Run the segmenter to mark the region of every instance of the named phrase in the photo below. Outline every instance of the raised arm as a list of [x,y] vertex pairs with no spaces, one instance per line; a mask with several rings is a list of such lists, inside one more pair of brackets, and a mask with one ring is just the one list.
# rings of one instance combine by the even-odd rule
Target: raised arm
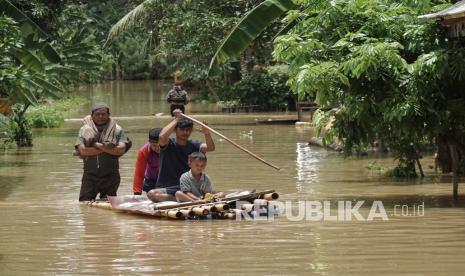
[[[215,150],[215,145],[212,137],[210,132],[207,127],[201,126],[203,127],[199,130],[204,134],[205,138],[205,143],[202,143],[200,147],[200,150],[205,153],[206,152],[211,152]],[[206,124],[208,123],[204,122],[202,123]]]
[[163,147],[167,145],[169,140],[169,137],[174,130],[177,124],[178,120],[178,118],[174,118],[169,124],[164,127],[160,133],[159,138],[159,143],[160,147]]

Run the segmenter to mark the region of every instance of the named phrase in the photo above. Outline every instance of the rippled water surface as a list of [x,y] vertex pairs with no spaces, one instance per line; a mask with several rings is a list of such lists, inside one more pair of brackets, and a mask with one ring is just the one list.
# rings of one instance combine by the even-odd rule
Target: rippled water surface
[[[255,160],[218,137],[214,137],[217,148],[209,157],[207,171],[217,189],[225,191],[276,189],[282,202],[289,202],[288,215],[284,214],[268,221],[195,220],[179,221],[160,220],[92,208],[77,202],[82,172],[82,161],[70,155],[81,120],[88,110],[88,105],[72,111],[69,120],[59,129],[35,130],[34,148],[10,150],[0,156],[0,275],[54,275],[79,274],[102,275],[180,274],[295,275],[398,275],[463,275],[465,248],[465,196],[455,203],[451,198],[450,178],[435,176],[428,166],[432,164],[431,157],[421,160],[428,176],[421,180],[394,180],[384,177],[376,170],[366,170],[368,165],[376,162],[374,167],[386,168],[394,164],[392,160],[382,155],[345,159],[340,155],[306,144],[313,133],[312,128],[289,125],[255,125],[255,119],[296,117],[294,113],[234,115],[220,114],[215,105],[191,104],[186,111],[199,119],[208,121],[210,125],[235,141],[282,168],[279,172]],[[119,195],[130,194],[136,150],[146,139],[148,129],[165,125],[170,119],[164,97],[169,86],[161,82],[111,82],[79,91],[94,101],[108,101],[112,114],[134,142],[134,148],[120,159],[122,180]],[[349,221],[299,218],[299,202],[307,201],[315,203],[331,202],[331,215],[337,215],[337,201],[355,202],[365,200],[359,212],[366,219],[374,201],[382,202],[389,220],[359,221],[355,219]],[[424,215],[412,213],[423,203]],[[458,192],[463,195],[465,187],[461,186]],[[193,138],[202,138],[197,132]]]

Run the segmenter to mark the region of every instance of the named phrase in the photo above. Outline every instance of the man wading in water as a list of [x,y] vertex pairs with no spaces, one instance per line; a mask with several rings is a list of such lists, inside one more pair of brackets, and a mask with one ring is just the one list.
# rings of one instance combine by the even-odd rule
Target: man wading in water
[[83,125],[80,129],[78,137],[75,146],[75,150],[74,154],[83,159],[84,166],[84,170],[80,192],[79,201],[83,201],[94,200],[100,192],[100,198],[105,198],[108,196],[115,196],[120,183],[119,164],[118,159],[131,147],[131,143],[124,133],[122,128],[111,118],[108,105],[104,103],[98,103],[91,109],[91,115],[86,116],[83,121]]

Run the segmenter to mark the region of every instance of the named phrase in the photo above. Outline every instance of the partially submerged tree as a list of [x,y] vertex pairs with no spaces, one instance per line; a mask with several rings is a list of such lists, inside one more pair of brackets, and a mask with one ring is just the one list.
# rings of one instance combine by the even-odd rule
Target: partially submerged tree
[[299,23],[287,34],[277,38],[274,56],[277,60],[289,64],[291,78],[289,82],[294,92],[303,97],[309,95],[315,97],[321,108],[315,118],[321,125],[325,125],[330,118],[334,118],[331,130],[326,133],[327,140],[337,137],[343,142],[349,155],[353,149],[364,148],[378,141],[390,149],[401,163],[395,172],[404,176],[416,176],[415,163],[421,156],[420,151],[423,144],[435,141],[438,146],[439,160],[444,171],[449,173],[451,160],[456,156],[463,157],[465,114],[462,108],[465,98],[462,92],[465,84],[465,71],[461,65],[465,52],[462,43],[457,43],[453,49],[449,48],[445,30],[435,23],[417,19],[417,16],[425,12],[424,8],[409,1],[361,0],[357,1],[302,1]]
[[[416,176],[415,163],[421,168],[420,162],[422,145],[436,143],[439,161],[444,173],[450,172],[454,164],[461,163],[464,158],[465,113],[462,108],[465,98],[462,92],[465,84],[465,71],[461,65],[465,51],[461,39],[451,48],[444,29],[437,23],[418,19],[419,15],[434,10],[438,10],[448,5],[446,1],[433,1],[423,0],[415,1],[363,0],[355,1],[293,0],[298,6],[295,10],[282,5],[282,13],[287,12],[287,22],[291,23],[283,35],[276,37],[274,56],[277,61],[289,66],[290,73],[289,85],[300,98],[313,97],[321,107],[314,118],[319,130],[331,126],[325,134],[325,142],[337,138],[344,143],[347,155],[379,142],[391,150],[399,161],[399,165],[393,172],[400,176]],[[212,65],[223,62],[240,55],[256,35],[266,27],[257,29],[253,22],[248,22],[247,17],[254,18],[263,11],[256,9],[242,19],[221,46],[212,60]],[[266,0],[262,4],[280,5],[288,1]],[[237,36],[245,39],[230,39]]]
[[[62,41],[57,41],[53,39],[21,10],[9,1],[5,0],[0,0],[0,7],[3,12],[0,16],[0,97],[7,101],[14,106],[13,114],[9,116],[9,127],[13,134],[13,138],[18,146],[32,146],[32,133],[28,122],[25,118],[26,111],[30,106],[38,103],[47,98],[58,98],[62,96],[66,85],[75,84],[88,79],[100,66],[97,55],[91,50],[94,48],[81,39],[86,30],[85,28],[70,35],[63,32]],[[4,126],[5,118],[1,118]]]

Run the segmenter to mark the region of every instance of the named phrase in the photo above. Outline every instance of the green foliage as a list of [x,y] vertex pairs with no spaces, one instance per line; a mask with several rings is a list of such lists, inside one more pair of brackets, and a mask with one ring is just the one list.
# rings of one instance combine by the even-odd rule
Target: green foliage
[[[186,80],[203,81],[207,75],[210,60],[221,41],[238,20],[237,18],[243,15],[249,10],[262,1],[258,0],[229,0],[221,1],[209,0],[185,1],[147,0],[137,6],[118,21],[111,29],[108,44],[116,44],[118,39],[122,39],[122,33],[125,32],[124,37],[139,34],[144,38],[144,43],[138,43],[147,50],[152,70],[157,70],[160,77],[169,77],[180,68],[183,72],[182,79]],[[267,51],[262,47],[257,52]],[[226,65],[225,70],[230,69]]]
[[27,106],[20,104],[14,104],[13,109],[14,113],[10,116],[5,116],[0,113],[0,149],[10,148],[13,142],[16,142],[18,146],[32,146],[32,128],[53,128],[61,126],[64,121],[65,114],[79,106],[85,104],[88,100],[82,97],[71,94],[67,94],[65,98],[58,100],[50,100],[34,107],[30,108]]
[[222,107],[235,107],[240,105],[240,104],[239,100],[229,100],[225,101],[220,101],[216,103]]
[[122,79],[148,79],[150,76],[150,62],[145,53],[145,49],[141,48],[140,45],[141,38],[137,36],[131,36],[126,36],[123,42],[118,43],[121,53],[119,57],[119,65],[122,69]]
[[55,128],[61,126],[64,121],[64,117],[62,113],[55,109],[46,106],[42,106],[27,113],[26,117],[30,125],[34,128]]
[[[25,117],[25,113],[29,106],[38,104],[48,98],[56,99],[62,97],[65,86],[94,81],[100,77],[100,50],[95,39],[95,28],[92,28],[93,21],[80,16],[79,12],[85,5],[68,4],[63,10],[61,4],[52,9],[53,3],[44,4],[37,1],[28,2],[24,1],[18,1],[14,3],[4,0],[0,0],[1,9],[9,16],[0,15],[0,76],[0,97],[5,98],[16,106],[15,112],[10,118],[10,129],[18,146],[32,146],[32,134],[29,122]],[[47,110],[41,112],[41,115],[30,115],[39,126],[49,126],[58,125],[60,115]],[[43,19],[52,12],[57,10],[61,13],[54,16],[53,20]],[[47,31],[41,28],[46,25]],[[33,21],[29,16],[35,17]],[[40,26],[35,21],[41,22]]]
[[390,170],[386,173],[386,175],[396,177],[405,177],[412,178],[417,177],[417,174],[415,169],[415,165],[413,160],[410,160],[400,159],[398,164],[394,169]]
[[18,147],[33,147],[32,140],[32,130],[31,126],[29,122],[25,117],[25,113],[29,106],[28,104],[24,105],[25,104],[14,104],[13,107],[13,113],[9,119],[9,131],[15,142]]
[[48,61],[44,58],[40,58],[40,52],[33,47],[27,48],[29,44],[26,44],[27,40],[22,35],[18,25],[15,21],[8,17],[4,16],[0,16],[0,34],[2,34],[0,45],[0,59],[2,62],[0,65],[0,97],[7,98],[13,103],[26,103],[33,104],[37,102],[39,98],[46,97],[55,97],[62,92],[62,87],[52,76],[48,75],[44,68]]
[[32,104],[36,104],[41,99],[49,97],[57,97],[62,93],[63,89],[61,83],[51,74],[45,68],[50,62],[41,51],[40,44],[24,37],[17,23],[9,17],[4,16],[0,16],[0,34],[2,34],[0,45],[0,59],[2,62],[0,65],[0,97],[6,99],[13,104],[13,114],[9,117],[7,126],[4,122],[3,126],[7,134],[5,141],[10,141],[12,137],[18,146],[32,146],[32,132],[29,124],[24,115],[28,107]]
[[101,62],[103,54],[102,43],[103,45],[103,35],[98,28],[102,19],[97,17],[96,13],[96,9],[88,4],[73,4],[66,4],[58,17],[56,31],[57,35],[60,39],[57,48],[62,55],[64,60],[65,66],[55,65],[50,68],[50,71],[59,75],[62,82],[67,84],[95,82],[100,79],[101,71]]
[[42,104],[34,108],[30,108],[26,114],[26,118],[31,127],[36,128],[55,128],[61,126],[64,122],[65,114],[71,110],[86,103],[89,101],[81,97],[69,94],[65,98],[58,100],[50,101]]
[[422,144],[429,143],[439,135],[451,136],[458,141],[463,141],[465,132],[465,113],[461,107],[465,102],[465,97],[462,92],[465,87],[465,71],[462,65],[465,54],[462,40],[454,41],[452,50],[448,46],[445,29],[433,21],[421,20],[416,17],[438,7],[431,6],[429,1],[397,1],[377,0],[341,1],[309,1],[298,1],[302,6],[299,12],[290,13],[288,17],[299,18],[298,23],[286,34],[276,38],[274,56],[278,61],[288,65],[290,74],[289,85],[299,98],[314,97],[321,108],[314,118],[319,132],[331,122],[331,129],[323,133],[328,141],[337,138],[345,144],[346,154],[351,154],[354,149],[367,147],[375,142],[380,142],[392,151],[400,163],[394,175],[411,176],[415,175],[414,161],[419,158],[419,149]]
[[295,4],[290,0],[265,0],[247,13],[243,17],[223,41],[221,45],[217,50],[210,62],[209,71],[218,64],[221,64],[233,59],[237,59],[239,56],[252,42],[256,38],[274,21],[282,15],[282,14],[290,9],[295,7]]
[[0,114],[0,149],[6,149],[11,147],[11,145],[14,141],[10,125],[10,119],[2,114]]
[[275,110],[286,110],[293,101],[293,98],[290,89],[286,83],[287,75],[283,74],[262,72],[253,72],[253,73],[233,85],[230,90],[223,90],[220,96],[226,103],[235,101],[242,105],[257,105],[264,110],[268,111]]
[[377,162],[377,161],[373,161],[371,162],[365,166],[368,171],[382,173],[387,169],[382,165]]

